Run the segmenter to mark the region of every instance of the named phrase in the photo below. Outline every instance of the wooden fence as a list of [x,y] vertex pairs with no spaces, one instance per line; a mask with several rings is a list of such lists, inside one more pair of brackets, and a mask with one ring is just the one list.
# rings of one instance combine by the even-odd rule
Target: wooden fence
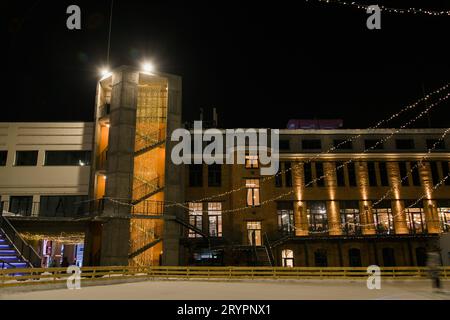
[[[329,267],[325,268],[315,267],[296,267],[292,268],[280,267],[188,267],[184,266],[156,267],[148,267],[112,266],[110,267],[83,267],[80,274],[81,280],[98,281],[116,279],[136,279],[140,278],[155,279],[176,279],[233,280],[248,279],[252,280],[265,279],[366,279],[369,275],[366,267]],[[64,282],[73,274],[67,273],[67,268],[32,268],[22,269],[16,268],[0,270],[0,287],[44,284]],[[429,276],[427,267],[381,267],[381,277],[387,279],[425,279]],[[440,271],[442,279],[450,279],[450,267],[442,267]]]

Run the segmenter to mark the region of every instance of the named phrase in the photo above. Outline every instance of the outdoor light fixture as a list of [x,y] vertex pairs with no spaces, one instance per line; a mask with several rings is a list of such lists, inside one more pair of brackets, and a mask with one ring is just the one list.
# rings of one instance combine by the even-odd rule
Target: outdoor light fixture
[[142,70],[147,73],[150,73],[154,71],[154,65],[152,63],[148,62],[144,62],[142,65]]
[[100,75],[102,79],[109,75],[110,74],[110,70],[109,69],[105,67],[104,69],[103,67],[100,71]]

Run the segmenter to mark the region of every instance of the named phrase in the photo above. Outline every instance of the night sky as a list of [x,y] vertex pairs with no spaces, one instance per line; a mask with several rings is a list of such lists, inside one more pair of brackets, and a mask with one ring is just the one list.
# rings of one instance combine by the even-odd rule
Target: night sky
[[[290,118],[342,118],[346,128],[365,128],[423,96],[423,87],[427,93],[450,81],[450,17],[413,16],[382,13],[382,30],[366,29],[367,14],[362,10],[311,1],[227,1],[149,1],[115,0],[112,26],[111,67],[125,64],[139,66],[144,59],[152,60],[158,70],[183,76],[183,116],[185,121],[197,119],[201,107],[209,118],[212,107],[218,108],[220,128],[255,127],[284,128]],[[95,87],[99,70],[106,62],[110,0],[72,1],[1,1],[3,39],[2,50],[6,57],[1,70],[5,70],[0,121],[93,121]],[[445,102],[434,110],[429,119],[418,122],[416,126],[427,127],[430,120],[432,127],[450,127],[450,102]],[[71,4],[80,5],[82,12],[82,30],[69,31],[66,27],[66,8]],[[449,0],[433,1],[426,0],[419,4],[423,9],[450,10]],[[409,1],[380,1],[376,3],[397,7],[413,4]],[[390,124],[396,127],[407,120]]]

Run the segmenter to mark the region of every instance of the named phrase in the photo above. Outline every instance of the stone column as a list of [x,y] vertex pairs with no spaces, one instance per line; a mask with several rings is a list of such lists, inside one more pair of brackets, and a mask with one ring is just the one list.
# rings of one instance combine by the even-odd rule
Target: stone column
[[360,216],[361,224],[363,225],[361,229],[363,235],[372,235],[376,234],[376,227],[374,223],[375,223],[373,216],[372,205],[371,201],[361,201],[359,202],[360,212]]
[[426,223],[427,230],[430,234],[431,233],[437,234],[442,232],[440,222],[437,204],[437,201],[433,200],[424,200],[424,211]]
[[339,202],[337,201],[327,201],[328,226],[329,231],[329,235],[342,235],[342,230],[340,221]]
[[[132,199],[133,176],[136,115],[139,73],[126,67],[120,67],[113,72],[110,117],[110,124],[107,168],[106,197],[116,199]],[[130,222],[128,216],[130,212],[130,206],[119,204],[106,200],[103,215],[107,219],[102,227],[101,254],[100,265],[128,265],[128,257],[130,245]]]
[[393,217],[394,222],[394,226],[395,234],[407,234],[409,233],[409,229],[407,223],[405,210],[404,201],[400,200],[392,200],[392,211],[394,218]]
[[295,231],[295,235],[298,236],[308,236],[309,232],[309,224],[307,216],[307,210],[306,203],[301,201],[295,201],[294,204],[294,211]]

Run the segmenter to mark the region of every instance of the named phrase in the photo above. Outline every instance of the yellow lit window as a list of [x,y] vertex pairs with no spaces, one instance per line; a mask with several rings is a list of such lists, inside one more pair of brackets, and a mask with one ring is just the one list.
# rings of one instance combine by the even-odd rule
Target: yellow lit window
[[254,155],[247,155],[245,158],[245,168],[249,169],[258,168],[259,168],[259,163],[258,156]]
[[252,207],[261,205],[260,204],[260,183],[259,179],[246,179],[247,197],[247,205]]

